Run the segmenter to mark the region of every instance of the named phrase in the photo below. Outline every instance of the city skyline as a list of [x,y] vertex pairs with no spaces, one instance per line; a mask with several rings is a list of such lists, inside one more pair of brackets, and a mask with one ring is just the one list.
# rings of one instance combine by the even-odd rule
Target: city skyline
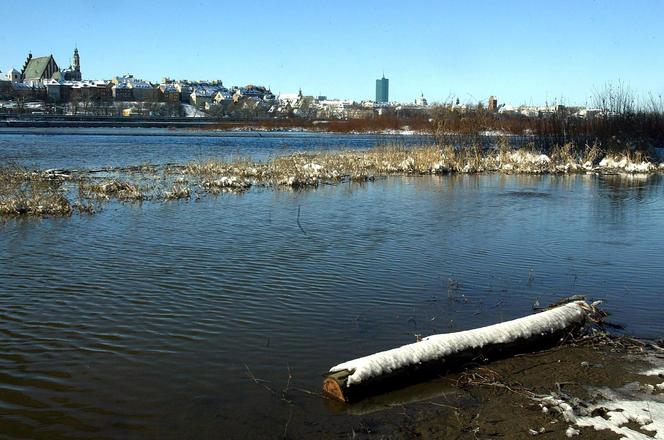
[[[637,5],[617,5],[605,2],[565,2],[544,6],[518,2],[500,6],[478,2],[463,7],[452,3],[417,2],[407,8],[396,2],[368,2],[354,7],[352,20],[344,16],[344,5],[324,6],[293,2],[284,8],[257,1],[254,8],[201,2],[170,21],[177,4],[166,0],[157,6],[124,2],[110,4],[73,1],[67,7],[33,0],[17,8],[8,7],[7,24],[0,33],[0,69],[19,68],[30,50],[35,56],[53,54],[57,60],[67,60],[75,45],[85,59],[82,68],[87,78],[102,79],[128,73],[154,82],[164,77],[196,79],[221,79],[227,84],[258,84],[269,86],[276,94],[305,90],[308,94],[360,100],[373,98],[375,80],[383,70],[391,81],[390,100],[408,102],[423,94],[432,102],[440,102],[457,95],[463,102],[485,101],[490,94],[513,104],[539,104],[562,101],[584,105],[595,88],[620,80],[640,92],[663,93],[663,78],[650,72],[664,70],[663,36],[656,19],[664,14],[664,3],[643,0]],[[25,7],[43,24],[44,32],[24,35],[19,42],[11,36],[18,34]],[[121,27],[125,35],[116,35]]]

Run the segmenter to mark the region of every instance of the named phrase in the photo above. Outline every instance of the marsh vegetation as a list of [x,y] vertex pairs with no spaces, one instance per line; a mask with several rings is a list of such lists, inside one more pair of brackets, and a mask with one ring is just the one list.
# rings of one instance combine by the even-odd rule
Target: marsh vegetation
[[225,159],[212,158],[194,161],[184,164],[157,166],[149,164],[99,170],[32,170],[17,166],[0,167],[0,213],[3,217],[14,216],[66,216],[76,212],[91,213],[108,201],[133,202],[198,198],[207,194],[215,195],[224,192],[241,192],[255,186],[279,189],[311,188],[321,185],[351,181],[364,182],[387,176],[410,176],[455,173],[523,173],[532,174],[555,173],[648,173],[664,171],[664,165],[644,152],[627,148],[620,152],[608,152],[597,145],[586,145],[582,147],[569,143],[551,148],[546,154],[532,145],[517,149],[510,147],[508,139],[502,139],[495,148],[485,149],[478,146],[466,147],[432,145],[412,147],[388,145],[362,150],[349,150],[297,153],[275,156],[263,161],[254,160],[249,157],[236,156]]

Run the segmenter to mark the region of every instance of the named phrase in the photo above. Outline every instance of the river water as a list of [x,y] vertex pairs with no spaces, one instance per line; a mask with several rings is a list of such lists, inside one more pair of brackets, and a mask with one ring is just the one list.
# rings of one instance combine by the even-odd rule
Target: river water
[[[108,205],[95,216],[8,220],[0,223],[0,436],[15,438],[273,438],[287,435],[297,438],[352,436],[354,416],[334,412],[324,400],[308,393],[320,390],[322,372],[342,361],[414,341],[416,335],[463,330],[529,314],[535,302],[544,305],[574,293],[603,300],[613,322],[624,325],[626,334],[653,339],[664,335],[661,307],[664,281],[664,182],[661,177],[459,175],[380,179],[366,184],[349,183],[303,191],[251,190],[242,195],[228,194],[191,201]],[[13,134],[0,137],[0,158],[45,167],[85,168],[130,163],[129,146],[140,153],[134,164],[159,158],[165,163],[195,159],[201,145],[212,142],[205,154],[227,154],[216,142],[231,145],[244,155],[272,154],[285,136],[214,138],[129,137],[115,134],[46,136]],[[295,136],[298,149],[357,143],[363,148],[379,141],[369,136],[307,136]]]
[[417,135],[406,136],[392,135],[345,135],[298,132],[234,132],[128,128],[91,129],[87,128],[0,128],[0,161],[41,168],[60,168],[69,169],[96,168],[145,164],[159,165],[173,163],[181,163],[213,157],[222,158],[241,156],[261,160],[279,155],[303,151],[312,151],[367,148],[380,144],[413,145],[429,144],[433,142],[432,137]]

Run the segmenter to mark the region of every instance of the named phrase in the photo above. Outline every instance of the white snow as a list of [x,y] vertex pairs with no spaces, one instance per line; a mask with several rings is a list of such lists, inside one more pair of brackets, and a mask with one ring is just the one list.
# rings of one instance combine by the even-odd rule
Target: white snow
[[204,186],[208,187],[225,188],[248,188],[252,184],[244,179],[239,178],[235,176],[228,177],[223,175],[220,179],[209,181],[203,182]]
[[[609,430],[621,436],[620,438],[629,440],[664,439],[664,394],[653,392],[654,389],[660,390],[664,389],[664,383],[658,384],[654,386],[637,382],[631,382],[618,389],[602,388],[594,388],[590,389],[594,396],[590,405],[576,405],[576,409],[562,398],[556,395],[545,397],[539,400],[541,407],[556,411],[561,414],[565,421],[579,427],[591,427],[598,431]],[[662,373],[661,362],[660,358],[654,358],[650,360],[658,366],[638,374],[648,376],[655,376]],[[638,425],[637,429],[629,428],[630,422]]]
[[322,168],[322,166],[316,163],[308,163],[303,166],[303,170],[304,169],[308,171],[319,172]]
[[186,117],[190,118],[191,117],[197,118],[198,117],[207,117],[208,115],[194,106],[187,104],[182,103],[181,105],[184,111]]
[[641,372],[639,372],[639,374],[647,376],[664,376],[664,367],[655,367]]
[[[598,408],[607,408],[606,418],[599,416],[578,416],[575,421],[576,425],[582,427],[592,427],[596,430],[602,430],[607,429],[621,435],[623,439],[664,439],[664,400],[655,396],[648,396],[642,399],[634,400],[624,397],[619,393],[609,389],[600,390],[605,399],[589,407],[589,413]],[[652,432],[655,437],[638,432],[623,425],[633,421],[638,424],[642,430]]]
[[345,362],[331,368],[329,372],[336,372],[346,370],[350,372],[346,386],[359,383],[369,378],[383,375],[398,369],[437,359],[469,349],[480,348],[486,345],[505,343],[539,334],[545,334],[564,329],[573,324],[583,322],[590,307],[583,301],[576,301],[533,315],[481,328],[448,334],[432,335],[418,342]]
[[599,163],[599,168],[621,170],[630,173],[648,173],[655,169],[655,165],[649,162],[644,161],[640,162],[635,162],[624,156],[616,157],[606,156]]
[[574,436],[578,436],[580,433],[580,431],[576,429],[572,426],[569,426],[566,431],[565,433],[568,438],[570,438]]

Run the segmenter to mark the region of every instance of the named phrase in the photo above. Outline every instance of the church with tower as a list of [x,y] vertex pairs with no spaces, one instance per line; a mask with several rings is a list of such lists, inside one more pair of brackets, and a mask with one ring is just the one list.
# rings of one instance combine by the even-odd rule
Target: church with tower
[[80,66],[80,58],[79,53],[77,48],[75,48],[71,61],[71,63],[69,67],[61,71],[62,79],[68,81],[82,81],[82,76]]
[[44,80],[53,79],[57,81],[82,81],[82,75],[80,65],[80,58],[77,47],[75,49],[71,61],[70,67],[60,70],[53,56],[33,57],[31,52],[28,56],[20,73],[21,80],[25,82],[39,82]]

